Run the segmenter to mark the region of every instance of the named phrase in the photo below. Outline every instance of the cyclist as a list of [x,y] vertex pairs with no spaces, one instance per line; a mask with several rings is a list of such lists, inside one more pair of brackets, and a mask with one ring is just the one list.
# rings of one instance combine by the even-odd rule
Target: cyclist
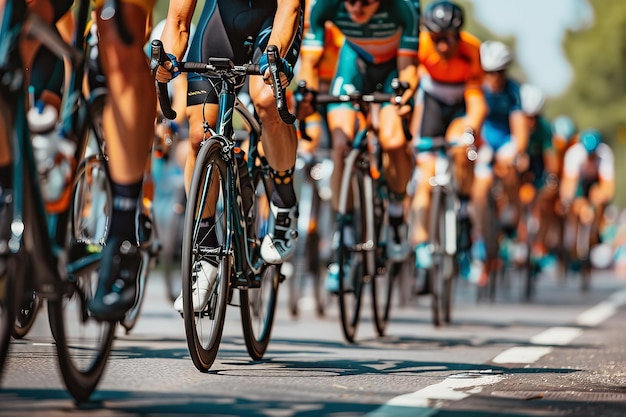
[[[419,150],[419,143],[422,138],[443,137],[456,140],[471,132],[479,133],[487,111],[485,100],[481,87],[483,74],[480,64],[479,40],[463,29],[464,16],[462,8],[455,3],[448,1],[436,1],[428,5],[424,11],[423,24],[426,30],[420,34],[419,63],[419,75],[420,83],[416,98],[416,103],[411,127],[414,143]],[[410,236],[416,252],[416,264],[419,269],[429,269],[432,264],[432,256],[429,245],[428,222],[431,188],[429,180],[435,173],[435,155],[428,151],[419,151],[417,155],[418,179],[416,191],[412,201],[412,210],[415,216]],[[461,215],[467,218],[467,205],[472,192],[473,164],[467,157],[467,147],[464,145],[453,148],[455,170],[461,202]]]
[[485,75],[482,87],[489,110],[481,131],[483,143],[479,150],[475,171],[475,189],[473,201],[478,220],[475,225],[472,251],[474,267],[472,273],[474,279],[484,278],[484,264],[486,253],[483,233],[487,223],[493,220],[485,218],[488,190],[492,187],[494,175],[501,179],[504,186],[507,202],[502,207],[501,219],[513,232],[517,224],[519,203],[518,199],[519,179],[518,171],[524,169],[524,162],[528,162],[524,156],[528,141],[529,131],[527,120],[521,109],[520,84],[508,75],[508,69],[512,61],[512,53],[503,42],[489,40],[482,43],[480,47],[481,65]]
[[552,123],[553,137],[553,143],[557,157],[558,169],[557,171],[560,179],[562,176],[565,152],[575,143],[578,141],[578,133],[576,125],[570,117],[566,115],[560,115],[555,118]]
[[[558,230],[559,222],[554,209],[558,200],[558,182],[559,168],[558,157],[554,145],[552,126],[546,118],[541,115],[541,111],[545,102],[544,94],[539,87],[529,84],[523,84],[520,89],[521,109],[527,120],[530,132],[526,153],[528,157],[528,169],[521,176],[532,184],[537,197],[533,204],[532,212],[539,221],[540,226],[537,231],[537,235],[532,248],[532,256],[543,269],[553,265],[557,261],[547,249],[555,249],[560,239],[555,237],[559,235]],[[524,240],[528,236],[517,236]],[[523,225],[524,230],[527,225]]]
[[[563,175],[560,187],[560,200],[567,214],[586,224],[592,224],[592,230],[600,231],[600,223],[603,218],[603,210],[612,199],[615,191],[615,178],[614,155],[610,147],[602,141],[602,134],[597,129],[587,129],[580,132],[579,137],[579,142],[571,146],[566,152]],[[592,244],[598,243],[598,237],[596,232],[592,237]],[[571,242],[565,242],[566,245]]]
[[[296,156],[297,140],[295,127],[284,123],[278,114],[270,85],[268,63],[265,48],[272,44],[278,47],[281,59],[283,87],[291,81],[300,46],[304,4],[303,0],[281,0],[258,2],[239,0],[208,0],[204,5],[188,54],[189,61],[205,61],[210,57],[228,57],[236,64],[243,64],[251,60],[261,65],[264,77],[249,77],[249,93],[263,127],[263,150],[272,168],[270,174],[275,184],[270,204],[272,214],[269,231],[262,243],[261,254],[266,262],[278,265],[291,257],[296,250],[298,208],[293,185],[293,175]],[[211,125],[215,126],[218,107],[218,91],[211,85],[220,84],[212,79],[192,73],[188,77],[187,113],[190,129],[190,143],[185,169],[185,182],[188,187],[192,175],[197,153],[205,136],[203,125],[205,119]],[[164,47],[176,60],[181,59],[188,45],[190,25],[196,2],[192,0],[172,0],[169,4],[168,14],[162,37]],[[193,305],[196,311],[201,311],[208,300],[210,286],[217,274],[216,266],[202,260],[196,268],[196,286],[198,305]],[[160,70],[156,78],[163,82],[168,81],[178,73],[175,60],[170,72]],[[207,221],[202,227],[209,241],[217,238],[211,224]],[[182,312],[182,293],[175,302],[175,308]]]
[[[113,203],[109,234],[103,251],[97,291],[89,306],[90,311],[97,320],[116,321],[122,318],[136,298],[136,280],[142,262],[138,247],[136,215],[139,206],[144,171],[153,139],[156,101],[148,65],[142,50],[146,37],[146,27],[155,0],[120,0],[120,13],[124,20],[120,26],[116,19],[102,19],[101,14],[105,1],[99,0],[95,4],[100,41],[99,49],[109,92],[103,115],[103,126],[109,158],[109,170],[112,183]],[[30,9],[50,23],[68,11],[72,1],[43,1],[30,2]],[[10,187],[10,161],[3,158],[0,163],[0,188]],[[125,43],[119,35],[117,27],[124,27],[131,39],[129,44]]]
[[[398,107],[390,103],[382,104],[379,115],[380,124],[379,139],[382,151],[387,155],[384,171],[390,188],[389,219],[393,235],[388,242],[388,256],[393,259],[401,259],[407,255],[406,238],[403,204],[407,184],[412,172],[412,166],[401,119],[410,112],[409,101],[416,87],[419,8],[416,3],[406,0],[317,0],[311,5],[310,20],[310,30],[303,43],[303,55],[298,79],[305,81],[310,90],[320,91],[319,80],[320,58],[325,50],[324,29],[327,22],[335,24],[345,37],[339,56],[336,71],[330,90],[333,94],[346,94],[353,91],[372,92],[380,85],[385,92],[392,92],[391,79],[396,78],[410,85]],[[337,210],[339,203],[339,190],[344,164],[344,158],[349,148],[349,142],[354,136],[358,112],[350,103],[328,105],[327,119],[332,138],[332,154],[334,169],[331,180],[333,210]],[[327,285],[329,290],[336,291],[339,285],[335,265],[330,265]],[[311,114],[314,110],[304,102],[301,106],[302,114]]]

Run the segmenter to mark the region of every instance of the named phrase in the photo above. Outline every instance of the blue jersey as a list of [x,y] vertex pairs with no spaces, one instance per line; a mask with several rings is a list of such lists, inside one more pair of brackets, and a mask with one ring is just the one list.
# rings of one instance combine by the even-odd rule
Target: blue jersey
[[493,92],[483,87],[484,94],[489,110],[487,117],[484,122],[483,137],[487,143],[495,149],[499,148],[510,140],[510,130],[509,117],[514,111],[521,110],[520,87],[518,83],[508,78],[504,88],[501,92]]

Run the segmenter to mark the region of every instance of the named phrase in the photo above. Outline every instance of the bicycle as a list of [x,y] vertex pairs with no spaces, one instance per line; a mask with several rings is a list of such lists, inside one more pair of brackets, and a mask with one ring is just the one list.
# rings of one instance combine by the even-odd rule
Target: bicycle
[[[252,359],[260,360],[265,353],[270,339],[277,301],[279,284],[284,280],[279,265],[266,264],[260,255],[260,243],[266,232],[270,210],[269,199],[273,187],[268,163],[259,150],[260,126],[256,119],[237,99],[236,90],[242,78],[252,75],[261,75],[257,64],[234,65],[228,58],[212,57],[206,62],[179,62],[180,70],[213,76],[221,79],[219,97],[219,112],[215,130],[205,123],[205,132],[208,137],[204,140],[197,157],[188,194],[184,223],[182,257],[183,297],[183,314],[187,343],[192,361],[198,370],[205,372],[210,368],[216,358],[223,330],[227,304],[233,304],[234,289],[238,289],[243,333],[247,350]],[[198,313],[193,309],[193,268],[200,260],[217,264],[217,277],[212,286],[207,304]],[[269,45],[267,51],[278,112],[285,123],[293,123],[296,118],[289,113],[280,82],[277,47]],[[233,115],[236,111],[250,129],[246,162],[233,126]],[[208,216],[212,217],[218,244],[208,245],[198,233],[200,221]],[[160,41],[155,39],[152,43],[151,65],[154,70],[168,60]],[[162,113],[171,120],[175,117],[166,92],[166,84],[157,82]],[[244,210],[247,199],[250,205],[250,209]],[[247,188],[250,181],[252,189]]]
[[[69,45],[35,15],[28,15],[25,1],[8,1],[5,7],[2,28],[3,51],[8,51],[11,66],[3,65],[3,92],[15,98],[12,144],[14,181],[11,205],[11,231],[7,251],[3,255],[8,265],[7,278],[14,291],[11,295],[19,299],[26,289],[35,291],[38,297],[46,301],[51,331],[54,338],[62,377],[70,394],[79,402],[88,400],[103,374],[115,335],[116,323],[96,321],[89,312],[88,304],[95,291],[102,250],[108,229],[111,195],[103,136],[98,120],[107,91],[92,91],[88,97],[82,92],[89,48],[85,41],[85,29],[90,16],[90,0],[80,0],[77,9],[73,44]],[[44,206],[26,116],[26,104],[21,66],[14,47],[21,33],[35,38],[72,66],[71,75],[64,92],[61,114],[61,132],[76,145],[74,160],[79,161],[72,175],[71,197],[66,207],[57,214],[48,215]],[[148,251],[151,242],[145,230],[137,230],[142,242],[142,250]],[[124,39],[127,34],[117,13],[115,19]],[[146,268],[141,274],[147,276],[148,263],[144,263]],[[7,343],[5,332],[0,346]]]
[[432,254],[432,265],[428,271],[428,285],[431,298],[432,321],[434,326],[440,326],[444,323],[449,324],[451,319],[454,280],[458,271],[457,256],[463,255],[462,251],[469,249],[469,231],[466,223],[458,214],[460,205],[455,178],[453,156],[449,150],[456,146],[462,145],[467,147],[467,156],[469,160],[475,160],[477,155],[474,145],[474,133],[468,132],[458,141],[449,141],[444,137],[420,138],[415,151],[427,151],[435,153],[435,173],[429,180],[431,187],[431,202],[429,212],[429,242]]
[[[328,298],[324,283],[326,265],[330,262],[331,254],[330,242],[332,219],[333,214],[330,205],[330,177],[333,167],[332,162],[326,151],[316,150],[315,154],[305,157],[299,156],[296,163],[296,183],[299,194],[300,207],[308,208],[300,211],[299,226],[305,239],[299,239],[298,248],[296,255],[302,262],[295,261],[294,271],[287,280],[288,286],[288,306],[292,317],[297,317],[299,313],[299,303],[302,298],[307,286],[307,278],[310,278],[310,285],[315,303],[315,310],[318,317],[323,317],[327,308]],[[300,269],[303,264],[304,269],[301,273]]]
[[[365,116],[366,124],[354,137],[351,148],[345,159],[345,164],[340,189],[339,207],[337,213],[337,226],[338,246],[336,250],[339,257],[339,285],[338,296],[342,329],[347,342],[354,343],[357,329],[360,318],[363,289],[366,284],[371,284],[371,302],[375,328],[379,336],[383,336],[389,320],[395,276],[400,273],[401,268],[395,266],[398,262],[389,261],[386,256],[387,204],[387,186],[381,171],[382,163],[380,149],[371,118],[370,105],[390,102],[399,98],[407,86],[394,80],[392,84],[394,94],[376,92],[369,94],[358,92],[339,96],[319,93],[315,95],[315,105],[324,105],[332,103],[351,103],[358,106],[359,111]],[[308,91],[304,82],[300,82],[297,96],[304,97]],[[305,121],[299,121],[302,136],[306,137]]]

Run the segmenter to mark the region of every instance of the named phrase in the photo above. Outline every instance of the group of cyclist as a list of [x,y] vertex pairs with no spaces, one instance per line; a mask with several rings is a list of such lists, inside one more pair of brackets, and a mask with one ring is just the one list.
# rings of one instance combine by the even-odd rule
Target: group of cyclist
[[[281,122],[271,90],[266,46],[277,45],[280,56],[281,80],[285,88],[292,80],[305,81],[310,91],[298,106],[300,118],[315,117],[314,93],[326,88],[334,95],[374,91],[393,92],[391,81],[396,78],[407,87],[401,97],[380,107],[378,136],[384,157],[384,174],[389,187],[389,218],[388,257],[402,261],[414,249],[418,268],[428,269],[432,263],[428,232],[428,206],[435,159],[431,151],[419,151],[421,140],[443,137],[455,143],[452,152],[461,204],[459,215],[472,220],[472,266],[464,269],[467,275],[484,282],[485,239],[487,195],[496,176],[503,181],[508,202],[501,212],[515,230],[519,217],[519,184],[522,173],[531,171],[543,203],[536,206],[543,223],[554,222],[555,205],[585,221],[592,212],[598,220],[602,209],[614,196],[613,155],[597,130],[578,131],[572,121],[563,116],[550,125],[540,112],[545,99],[538,88],[528,85],[521,86],[506,74],[513,57],[507,46],[497,41],[481,41],[463,29],[464,15],[462,8],[449,0],[436,0],[425,7],[422,13],[418,0],[317,0],[305,5],[305,0],[206,0],[193,37],[191,20],[196,7],[196,0],[171,0],[161,39],[171,60],[157,70],[156,79],[166,83],[180,75],[178,64],[187,50],[189,61],[204,61],[209,57],[228,57],[236,64],[258,62],[265,77],[250,77],[248,88],[256,113],[262,124],[263,151],[271,167],[273,186],[269,232],[262,242],[261,254],[267,263],[279,264],[293,256],[296,248],[298,207],[293,181],[298,140],[296,127]],[[95,1],[99,58],[109,92],[103,118],[113,195],[111,225],[103,255],[98,290],[88,308],[99,321],[119,321],[137,298],[136,279],[142,260],[138,250],[137,223],[146,166],[154,140],[156,111],[155,78],[151,73],[143,50],[150,30],[154,0],[118,0],[130,41],[120,36],[119,27],[102,13],[106,1]],[[217,80],[196,75],[188,77],[186,114],[190,130],[184,173],[185,185],[188,189],[196,157],[207,131],[204,124],[215,125],[218,108]],[[359,114],[350,104],[328,105],[326,120],[331,139],[334,168],[332,183],[335,210],[345,153],[357,127]],[[0,241],[7,239],[12,177],[8,121],[0,117]],[[217,273],[216,266],[204,261],[195,267],[196,312],[202,310]],[[69,13],[72,1],[32,0],[27,6],[52,26]],[[35,71],[51,64],[37,59],[44,49],[24,39],[20,54],[28,85],[42,81]],[[48,95],[42,87],[33,97],[59,107],[60,84]],[[536,247],[543,256],[552,245],[546,232]],[[217,241],[209,219],[202,227],[208,241]],[[2,84],[3,106],[11,103],[9,87]],[[413,195],[407,195],[407,186],[414,175],[418,185]],[[337,277],[330,273],[328,289],[337,291]],[[329,71],[327,52],[336,47],[336,55]],[[2,57],[3,72],[17,61]],[[182,297],[175,301],[176,310],[182,311]],[[561,185],[549,189],[550,180]],[[467,150],[477,148],[476,156]]]

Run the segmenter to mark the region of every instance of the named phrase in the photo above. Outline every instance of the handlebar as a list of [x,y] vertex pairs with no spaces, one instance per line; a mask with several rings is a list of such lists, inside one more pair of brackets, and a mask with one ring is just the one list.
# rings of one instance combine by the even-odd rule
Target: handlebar
[[[252,64],[234,65],[230,59],[214,57],[209,59],[208,63],[200,62],[179,62],[179,71],[184,72],[192,72],[220,78],[228,82],[237,76],[261,75],[259,64]],[[297,118],[289,112],[285,96],[285,91],[280,81],[281,68],[279,68],[280,59],[278,53],[278,48],[274,45],[268,45],[267,50],[269,67],[277,110],[282,120],[287,124],[293,124]],[[161,40],[152,40],[150,66],[154,74],[158,68],[171,61],[164,49]],[[171,120],[176,118],[176,113],[172,108],[167,89],[167,84],[156,81],[157,87],[157,94],[163,115]]]
[[[298,108],[299,104],[303,99],[306,94],[311,93],[314,95],[312,105],[314,107],[318,105],[324,105],[336,103],[351,103],[356,104],[365,103],[369,104],[376,103],[383,103],[392,102],[396,105],[400,105],[403,93],[409,88],[409,84],[405,82],[401,82],[397,79],[392,79],[391,86],[395,93],[387,93],[377,92],[369,93],[355,92],[348,94],[336,95],[324,93],[318,93],[313,90],[308,89],[304,80],[299,81],[296,93],[296,108]],[[310,137],[306,132],[306,123],[304,119],[299,119],[298,124],[302,139],[311,141]]]

